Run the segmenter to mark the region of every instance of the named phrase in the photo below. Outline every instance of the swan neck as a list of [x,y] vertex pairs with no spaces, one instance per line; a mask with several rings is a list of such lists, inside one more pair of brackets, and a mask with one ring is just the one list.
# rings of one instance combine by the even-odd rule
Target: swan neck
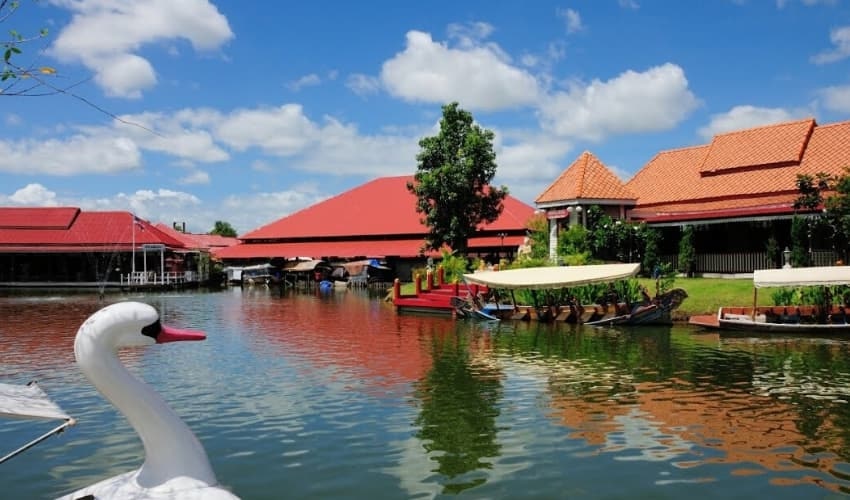
[[94,342],[77,352],[77,360],[86,376],[103,396],[108,400],[125,416],[140,438],[145,449],[145,460],[137,479],[142,486],[150,487],[180,476],[191,477],[213,485],[217,483],[204,448],[190,429],[153,388],[133,376],[120,361],[115,350]]

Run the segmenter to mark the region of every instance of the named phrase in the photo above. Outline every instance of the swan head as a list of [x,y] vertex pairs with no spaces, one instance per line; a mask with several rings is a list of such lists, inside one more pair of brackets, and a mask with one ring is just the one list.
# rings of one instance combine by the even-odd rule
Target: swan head
[[132,347],[147,346],[159,343],[190,340],[203,340],[207,336],[201,331],[185,330],[163,325],[155,308],[147,304],[139,302],[119,302],[105,307],[92,314],[82,325],[78,331],[75,343],[75,353],[79,361],[80,350],[85,345],[96,344],[114,350],[124,347]]

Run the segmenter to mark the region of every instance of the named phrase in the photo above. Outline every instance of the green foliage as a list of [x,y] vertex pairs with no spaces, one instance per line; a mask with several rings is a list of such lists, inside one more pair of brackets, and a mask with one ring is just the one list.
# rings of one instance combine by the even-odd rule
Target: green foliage
[[809,233],[810,228],[807,220],[797,216],[793,216],[791,224],[791,254],[790,259],[792,267],[805,267],[810,265],[810,258],[808,250],[810,233]]
[[[3,60],[3,66],[0,70],[0,80],[4,86],[0,88],[0,95],[29,95],[33,89],[45,84],[39,78],[44,75],[48,76],[57,73],[54,68],[45,66],[39,67],[28,67],[17,64],[15,60],[23,53],[22,46],[35,40],[46,37],[48,33],[47,29],[41,29],[37,35],[27,37],[16,30],[12,29],[8,31],[9,37],[6,41],[2,42]],[[0,1],[0,23],[4,22],[17,12],[20,6],[20,1]],[[37,82],[23,89],[15,91],[14,86],[22,79],[33,79]]]
[[693,276],[696,265],[696,251],[694,243],[694,227],[689,225],[688,226],[684,226],[679,244],[679,252],[678,256],[679,266],[679,271],[689,277]]
[[589,264],[593,262],[591,256],[590,252],[581,252],[577,253],[573,253],[562,255],[560,257],[564,265],[573,266],[578,266],[585,265]]
[[542,214],[536,214],[527,223],[529,242],[531,246],[531,253],[530,257],[533,259],[548,259],[549,253],[549,232],[548,219]]
[[452,250],[465,254],[469,240],[482,222],[490,223],[497,219],[503,208],[503,201],[508,192],[506,187],[496,188],[490,184],[496,173],[496,156],[493,146],[494,133],[475,124],[471,113],[461,110],[455,102],[442,107],[443,116],[440,122],[440,132],[435,136],[422,138],[419,142],[420,150],[417,156],[417,171],[412,182],[406,188],[417,197],[416,211],[424,215],[423,223],[429,228],[428,247],[436,250],[447,244]]
[[767,256],[768,266],[770,268],[775,268],[779,267],[780,252],[777,240],[774,236],[770,236],[765,243],[765,251]]
[[[643,230],[641,231],[643,250],[642,267],[644,275],[652,275],[660,264],[659,245],[661,236],[658,230],[643,225]],[[667,265],[668,271],[671,266]]]
[[652,275],[655,280],[655,293],[658,295],[665,293],[673,288],[676,280],[676,272],[673,268],[672,264],[668,263],[659,263],[653,268]]
[[237,237],[237,232],[228,222],[224,221],[216,221],[212,230],[207,234],[214,235],[218,235],[228,237]]
[[582,225],[572,225],[565,231],[560,231],[558,235],[558,241],[557,252],[559,256],[564,256],[568,255],[585,253],[589,251],[588,232]]
[[793,205],[795,210],[803,209],[809,211],[817,210],[823,203],[823,192],[830,190],[830,184],[833,180],[827,173],[819,172],[816,177],[806,174],[797,174],[796,184],[798,189],[799,195],[795,200]]
[[463,279],[463,274],[468,272],[469,266],[467,259],[455,252],[451,252],[445,249],[441,250],[442,260],[440,264],[444,271],[444,280],[448,283],[461,282]]

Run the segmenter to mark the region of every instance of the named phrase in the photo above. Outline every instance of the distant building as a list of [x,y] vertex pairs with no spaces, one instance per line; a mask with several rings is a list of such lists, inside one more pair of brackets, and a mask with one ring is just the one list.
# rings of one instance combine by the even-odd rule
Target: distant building
[[91,212],[75,207],[0,207],[0,286],[79,286],[106,287],[199,283],[207,276],[197,268],[210,250],[201,243],[183,241],[186,235],[175,235],[176,231],[164,229],[124,211]]
[[[823,125],[810,118],[719,134],[708,144],[664,151],[657,154],[625,185],[590,153],[583,153],[536,201],[538,208],[545,210],[552,223],[549,227],[557,234],[558,228],[580,221],[578,208],[596,204],[606,207],[611,215],[619,212],[620,218],[644,222],[661,230],[664,237],[662,249],[669,261],[675,263],[680,230],[685,225],[696,227],[697,272],[710,273],[750,272],[754,269],[779,265],[775,256],[767,255],[766,244],[770,239],[782,248],[790,245],[790,220],[795,214],[811,218],[819,216],[822,212],[803,213],[794,209],[793,204],[799,194],[796,183],[798,173],[815,177],[821,172],[834,176],[845,175],[850,163],[850,121]],[[812,234],[810,240],[812,259],[817,265],[833,264],[847,249],[835,249],[822,235]]]
[[[429,257],[439,257],[439,253],[425,251],[424,247],[428,229],[420,221],[422,215],[416,212],[416,198],[405,186],[414,179],[412,175],[378,178],[240,236],[241,244],[215,251],[215,255],[225,262],[233,265],[267,262],[273,259],[291,259],[303,257],[333,261],[375,258],[385,261],[402,279],[409,278],[412,266],[421,264]],[[469,254],[492,260],[513,256],[526,235],[527,223],[534,213],[534,208],[509,195],[504,201],[504,211],[494,223],[482,225],[476,235],[469,240]]]

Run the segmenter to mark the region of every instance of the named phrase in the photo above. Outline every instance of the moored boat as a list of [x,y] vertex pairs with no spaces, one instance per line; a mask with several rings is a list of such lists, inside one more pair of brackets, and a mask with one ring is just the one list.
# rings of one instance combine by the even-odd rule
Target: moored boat
[[758,292],[761,288],[782,287],[788,288],[801,287],[826,287],[844,285],[850,285],[850,266],[824,266],[796,268],[756,270],[753,274],[754,293],[752,307],[720,307],[716,315],[700,315],[690,317],[689,323],[696,326],[727,331],[793,334],[850,334],[850,308],[845,304],[839,305],[833,304],[829,293],[824,293],[825,301],[821,304],[803,304],[772,306],[757,306]]

